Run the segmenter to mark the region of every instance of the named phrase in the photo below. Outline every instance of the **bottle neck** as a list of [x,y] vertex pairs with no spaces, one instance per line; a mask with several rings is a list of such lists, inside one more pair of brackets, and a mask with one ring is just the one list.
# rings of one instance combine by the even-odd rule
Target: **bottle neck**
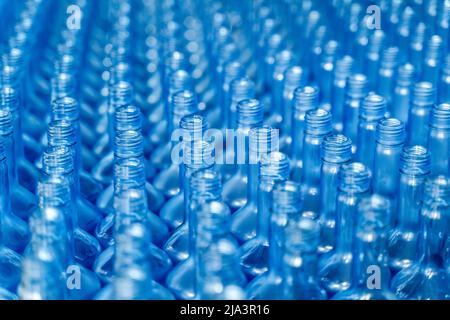
[[252,164],[247,164],[247,177],[248,175],[247,190],[248,196],[247,205],[250,205],[257,206],[258,202],[258,195],[259,173],[259,169],[258,165]]
[[398,201],[398,208],[397,227],[406,230],[413,230],[417,231],[419,227],[420,208],[421,204],[424,187],[424,181],[427,175],[408,175],[404,173],[401,173],[400,178]]
[[297,137],[294,139],[292,139],[291,153],[291,157],[294,162],[296,162],[301,161],[302,157],[302,153],[304,140],[305,117],[305,113],[301,114],[295,114],[293,118],[292,133],[292,137]]
[[392,145],[388,145],[377,142],[375,149],[374,164],[373,187],[375,193],[382,195],[390,199],[395,198],[398,191],[399,177],[400,160],[403,144]]
[[335,220],[336,210],[336,201],[330,201],[330,199],[337,199],[339,182],[339,178],[338,177],[340,168],[344,163],[348,163],[349,161],[340,163],[336,163],[328,162],[324,160],[321,169],[321,173],[320,188],[321,192],[320,196],[321,200],[321,217],[326,220],[331,219]]
[[12,133],[6,136],[3,136],[4,140],[4,145],[7,164],[9,179],[11,185],[15,185],[19,183],[18,180],[18,171],[17,160],[18,160],[16,152],[16,141],[14,136]]
[[319,186],[320,184],[321,155],[321,144],[323,140],[326,135],[313,135],[308,133],[304,135],[303,152],[303,168],[307,168],[303,174],[303,183],[308,186]]

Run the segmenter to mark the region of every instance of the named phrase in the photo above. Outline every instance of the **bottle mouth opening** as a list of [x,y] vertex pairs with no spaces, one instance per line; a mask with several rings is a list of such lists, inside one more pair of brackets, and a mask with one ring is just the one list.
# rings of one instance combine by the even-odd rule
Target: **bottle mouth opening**
[[409,147],[404,147],[401,157],[401,168],[403,173],[416,175],[419,174],[426,174],[430,172],[430,154],[426,148],[422,146],[413,146]]
[[379,122],[377,126],[376,139],[380,144],[395,145],[404,143],[406,136],[405,126],[403,122],[395,118],[387,118],[389,119],[384,119]]
[[331,162],[346,162],[350,160],[352,156],[351,147],[352,149],[352,141],[347,136],[340,134],[332,135],[325,138],[322,144],[322,156],[324,160]]
[[364,192],[368,190],[370,185],[371,173],[364,164],[357,162],[353,162],[351,163],[342,165],[340,172],[339,170],[340,186],[340,190],[359,192]]

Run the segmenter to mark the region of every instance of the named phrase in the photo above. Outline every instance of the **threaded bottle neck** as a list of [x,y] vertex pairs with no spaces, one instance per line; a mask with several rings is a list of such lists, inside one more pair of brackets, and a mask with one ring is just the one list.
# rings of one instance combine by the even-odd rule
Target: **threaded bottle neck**
[[237,121],[238,127],[244,127],[251,128],[260,126],[263,124],[264,116],[264,106],[259,100],[255,99],[246,99],[238,102],[237,107]]
[[189,115],[182,118],[180,122],[180,128],[183,134],[183,141],[198,141],[203,139],[203,136],[207,129],[208,125],[206,120],[203,116],[196,114],[192,114],[194,115]]
[[174,93],[172,97],[172,112],[174,116],[181,117],[195,113],[198,109],[198,105],[197,98],[196,94],[192,91],[188,90],[185,90]]
[[1,78],[3,85],[8,86],[14,87],[19,84],[20,77],[20,73],[18,69],[9,65],[3,65],[2,71],[1,74]]
[[63,54],[63,55],[59,57],[55,64],[55,69],[56,73],[61,73],[73,75],[77,69],[77,62],[74,56],[67,54]]
[[39,205],[41,208],[49,206],[55,206],[59,207],[64,206],[71,201],[71,196],[69,183],[67,179],[63,177],[59,176],[49,176],[42,181],[38,182],[37,188],[37,192],[39,200]]
[[127,158],[125,159],[119,159],[115,162],[114,167],[114,180],[115,188],[116,192],[134,188],[139,188],[145,185],[145,168],[142,159],[136,158]]
[[369,91],[369,82],[367,77],[363,74],[355,74],[350,76],[348,80],[348,84],[347,95],[353,99],[361,99],[365,97],[368,93]]
[[423,22],[419,22],[416,27],[412,36],[411,43],[414,44],[422,44],[424,43],[427,27],[425,23]]
[[425,147],[421,146],[410,146],[404,148],[401,157],[401,172],[408,175],[427,175],[430,171],[430,153]]
[[188,168],[194,170],[198,170],[206,168],[213,166],[215,161],[214,146],[213,144],[203,140],[198,140],[194,141],[183,141],[183,164]]
[[229,85],[232,80],[234,79],[243,77],[245,75],[245,71],[243,67],[240,62],[236,61],[231,61],[227,63],[226,62],[224,69],[224,77],[223,75],[225,85]]
[[131,130],[128,130],[119,132],[115,135],[114,154],[117,158],[140,158],[143,154],[143,137],[141,133],[137,131]]
[[[299,220],[288,224],[285,230],[285,252],[287,260],[288,265],[293,266],[300,267],[299,263],[301,264],[304,262],[297,258],[299,254],[312,253],[316,253],[320,240],[320,228],[317,221],[307,218],[300,218]],[[289,259],[289,257],[293,257],[294,259]]]
[[65,73],[59,73],[51,80],[53,95],[53,99],[61,98],[65,96],[74,94],[75,90],[75,80],[73,76],[69,74]]
[[242,100],[254,98],[255,94],[255,85],[253,81],[249,78],[248,77],[244,77],[242,78],[238,78],[231,81],[230,86],[230,94],[232,101],[236,102],[236,103]]
[[383,50],[381,61],[381,67],[384,69],[391,69],[391,70],[395,69],[398,63],[399,48],[397,47],[390,47]]
[[268,126],[264,126],[260,127],[256,127],[251,129],[249,133],[249,164],[259,164],[262,155],[271,153],[273,151],[279,151],[279,134],[278,130]]
[[132,103],[134,94],[133,89],[130,83],[124,81],[120,81],[116,83],[112,83],[109,94],[110,96],[110,103],[115,107],[126,105],[130,105]]
[[428,106],[432,105],[436,102],[437,96],[436,98],[437,93],[435,88],[432,83],[428,82],[418,82],[414,87],[412,101],[413,104],[419,106]]
[[277,75],[282,76],[285,74],[284,73],[288,67],[294,64],[294,55],[292,51],[288,50],[283,50],[279,52],[275,55],[274,72]]
[[290,66],[290,67],[286,69],[284,77],[284,84],[285,88],[291,88],[293,91],[296,88],[305,86],[307,80],[306,78],[306,74],[302,67],[298,66]]
[[389,119],[384,119],[378,122],[377,126],[376,135],[376,141],[381,144],[386,145],[391,145],[391,146],[403,144],[405,140],[406,136],[405,126],[403,122],[397,119],[393,118],[387,118]]
[[184,90],[189,90],[193,87],[192,83],[192,79],[190,75],[187,71],[183,70],[179,69],[181,70],[177,70],[170,74],[169,79],[169,94],[173,94],[179,91]]
[[385,99],[381,96],[374,94],[368,94],[364,99],[361,106],[360,113],[360,117],[365,120],[375,122],[383,118],[385,115],[387,108],[387,104]]
[[114,114],[115,125],[115,129],[117,132],[129,130],[134,130],[139,131],[141,130],[142,120],[141,111],[139,107],[132,105],[123,105],[116,108]]
[[79,120],[79,108],[77,100],[71,97],[67,96],[62,98],[57,99],[52,102],[52,115],[55,120],[65,120],[75,122]]
[[288,179],[290,172],[290,167],[289,158],[285,154],[278,152],[272,152],[268,154],[263,154],[261,158],[260,169],[260,175],[261,179],[278,180],[284,180]]
[[299,184],[295,182],[291,181],[282,181],[277,183],[274,187],[272,192],[273,204],[273,214],[289,214],[291,215],[299,213],[301,211],[302,203],[301,188]]
[[427,47],[425,53],[425,59],[430,59],[438,61],[440,61],[441,58],[443,53],[443,43],[444,45],[442,38],[438,35],[434,35],[428,40],[427,45]]
[[442,69],[443,74],[448,75],[450,75],[450,53],[446,55]]
[[48,142],[49,146],[67,146],[69,147],[75,145],[77,142],[77,138],[75,130],[73,126],[72,122],[65,120],[55,120],[50,122],[48,126],[47,132]]
[[322,145],[322,159],[327,162],[341,164],[350,161],[352,157],[352,153],[351,149],[352,147],[352,143],[351,139],[341,134],[337,134],[335,135],[331,135],[324,138]]
[[342,57],[343,58],[337,60],[335,66],[335,72],[334,74],[337,79],[346,79],[353,73],[354,65],[354,60],[351,56],[347,55],[346,55]]
[[170,74],[174,71],[179,70],[184,68],[186,64],[186,60],[185,56],[182,52],[178,51],[174,51],[169,53],[165,60],[165,64],[166,74]]
[[328,135],[332,130],[332,117],[331,113],[325,110],[326,109],[320,109],[311,110],[306,113],[305,120],[305,134],[311,135],[315,135],[319,136]]
[[47,148],[43,155],[43,168],[44,172],[48,175],[66,175],[72,173],[74,169],[74,160],[72,151],[66,146],[59,145],[57,146],[52,146]]
[[17,90],[10,86],[4,86],[1,90],[0,102],[0,106],[9,110],[12,114],[16,114],[18,112],[19,106],[19,99]]
[[427,179],[425,183],[425,196],[427,199],[438,200],[446,200],[450,205],[450,178],[443,175],[439,175],[432,178]]
[[132,78],[131,77],[131,69],[129,64],[124,62],[119,62],[111,67],[110,70],[110,80],[112,83],[116,83],[119,81],[127,81]]
[[303,113],[317,108],[319,104],[319,88],[310,86],[306,86],[304,87],[300,87],[294,90],[293,105],[294,111],[299,113]]
[[191,196],[193,200],[195,200],[201,197],[202,198],[210,200],[220,200],[222,191],[222,187],[221,176],[216,170],[210,169],[204,169],[194,172],[190,177],[190,186]]
[[401,86],[405,87],[409,87],[411,86],[415,83],[416,77],[416,71],[414,67],[411,63],[407,63],[402,65],[398,68],[397,83]]
[[364,164],[356,162],[351,163],[342,165],[341,169],[339,172],[339,189],[344,192],[349,193],[363,193],[369,190],[371,177],[371,173]]
[[11,135],[13,132],[13,125],[11,112],[7,109],[0,109],[0,135],[5,137]]
[[431,112],[430,122],[430,126],[437,129],[448,130],[450,130],[450,104],[448,103],[441,103],[443,104],[434,105],[434,106]]
[[375,30],[369,38],[369,43],[368,47],[369,53],[376,53],[380,52],[382,48],[385,41],[386,36],[384,31],[380,30]]

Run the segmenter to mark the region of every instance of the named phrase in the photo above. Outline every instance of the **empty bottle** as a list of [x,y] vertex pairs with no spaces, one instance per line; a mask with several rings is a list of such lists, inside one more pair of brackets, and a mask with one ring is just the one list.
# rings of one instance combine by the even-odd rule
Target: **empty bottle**
[[450,159],[450,104],[446,103],[435,105],[431,111],[429,127],[428,148],[431,152],[431,173],[434,175],[450,175],[449,169]]
[[358,205],[364,195],[369,191],[371,174],[369,170],[362,164],[357,162],[343,165],[339,172],[339,192],[336,201],[336,240],[334,249],[320,258],[319,263],[319,275],[322,286],[326,289],[329,295],[344,291],[350,288],[352,281],[352,264],[355,257],[353,250],[353,243],[356,230],[355,231],[354,217],[356,216]]
[[331,91],[331,105],[332,107],[331,112],[333,116],[333,121],[334,129],[338,131],[338,132],[342,132],[343,128],[343,118],[345,98],[347,84],[349,76],[353,73],[354,65],[354,60],[350,55],[346,55],[337,60],[334,70],[334,74],[332,86]]
[[320,190],[320,215],[319,219],[320,229],[320,241],[318,249],[320,253],[326,253],[330,251],[334,248],[335,240],[336,212],[336,201],[329,201],[337,198],[339,181],[338,182],[339,173],[341,166],[351,161],[352,157],[351,146],[352,148],[352,141],[344,135],[338,134],[325,137],[322,143],[321,147],[322,163],[320,177],[321,175]]
[[418,218],[420,226],[413,258],[410,264],[396,274],[391,283],[392,289],[400,299],[416,299],[420,300],[441,299],[445,299],[449,293],[449,282],[448,275],[443,268],[442,260],[437,249],[441,249],[443,244],[442,241],[443,230],[448,227],[445,216],[447,215],[449,210],[450,186],[448,178],[443,176],[437,176],[436,178],[428,179],[425,185],[425,195],[424,199]]
[[412,89],[416,78],[416,71],[413,65],[408,63],[401,65],[398,69],[393,94],[392,103],[389,111],[391,116],[400,120],[404,123],[407,123]]
[[404,147],[401,157],[400,170],[400,179],[398,191],[398,199],[397,214],[395,218],[395,227],[389,236],[389,241],[388,250],[390,267],[396,270],[406,268],[412,265],[416,256],[419,226],[419,222],[421,203],[423,199],[423,193],[425,180],[430,172],[430,154],[427,149],[421,146]]

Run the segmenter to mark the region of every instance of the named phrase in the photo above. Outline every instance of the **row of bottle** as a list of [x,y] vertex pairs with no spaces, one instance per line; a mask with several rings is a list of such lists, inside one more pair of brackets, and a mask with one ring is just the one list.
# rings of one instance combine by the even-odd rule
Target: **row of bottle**
[[[2,61],[0,131],[5,148],[2,211],[1,295],[12,298],[16,292],[25,299],[90,298],[154,299],[185,298],[322,298],[334,296],[344,298],[394,298],[388,287],[400,298],[443,298],[448,296],[448,242],[449,115],[446,49],[445,33],[422,17],[428,29],[421,37],[429,39],[423,58],[415,59],[415,51],[406,49],[392,21],[385,35],[381,30],[370,32],[364,25],[357,27],[358,41],[365,35],[370,47],[361,49],[340,34],[329,35],[334,25],[347,18],[345,11],[329,21],[324,17],[337,3],[306,1],[303,8],[290,1],[257,1],[251,5],[234,2],[222,7],[219,1],[123,1],[76,2],[84,16],[79,29],[70,29],[62,14],[55,20],[64,32],[50,32],[45,21],[52,10],[65,12],[65,1],[29,1],[10,10],[20,12],[11,31]],[[226,155],[217,154],[217,145],[204,137],[207,128],[234,129],[246,140],[245,150],[226,150]],[[367,292],[368,267],[381,271],[382,286]],[[415,7],[402,7],[404,17],[421,12]],[[300,12],[291,29],[280,17],[282,13],[291,20]],[[219,155],[234,164],[212,166]],[[173,161],[174,151],[182,151],[182,165]],[[172,134],[179,128],[183,143],[177,144]],[[235,163],[240,151],[248,158],[243,164]],[[340,4],[352,11],[363,3]],[[396,274],[391,282],[387,266]],[[302,43],[311,44],[311,52],[303,48]],[[431,173],[435,178],[423,181]]]

